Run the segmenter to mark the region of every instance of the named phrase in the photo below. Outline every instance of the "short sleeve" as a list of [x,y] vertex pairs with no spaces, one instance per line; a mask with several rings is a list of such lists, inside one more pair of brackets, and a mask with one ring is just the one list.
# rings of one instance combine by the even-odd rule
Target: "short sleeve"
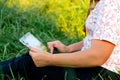
[[115,4],[104,3],[106,4],[102,5],[101,4],[101,8],[98,12],[98,16],[99,14],[98,18],[95,23],[95,27],[93,31],[92,39],[96,39],[105,40],[110,42],[116,45],[120,43],[120,27],[119,29],[120,25],[119,23],[118,25],[118,15],[117,17],[118,13],[119,15],[118,10]]

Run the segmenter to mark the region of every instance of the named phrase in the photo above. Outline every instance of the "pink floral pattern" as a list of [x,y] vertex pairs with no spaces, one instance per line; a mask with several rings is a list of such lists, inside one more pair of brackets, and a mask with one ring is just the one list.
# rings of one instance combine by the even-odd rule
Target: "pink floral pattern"
[[91,47],[91,40],[94,39],[105,40],[110,42],[116,45],[116,46],[112,53],[110,57],[102,66],[108,69],[117,73],[118,73],[118,69],[120,69],[120,4],[119,0],[100,0],[97,4],[95,8],[90,14],[88,17],[87,21],[86,22],[86,28],[89,34],[88,34],[84,40],[84,47],[81,49],[83,50],[87,49]]

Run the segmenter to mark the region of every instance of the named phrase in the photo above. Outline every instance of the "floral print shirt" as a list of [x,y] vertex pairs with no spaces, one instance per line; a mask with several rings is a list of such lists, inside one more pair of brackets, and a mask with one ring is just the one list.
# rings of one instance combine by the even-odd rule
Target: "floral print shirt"
[[115,72],[118,73],[118,69],[120,69],[120,4],[119,0],[100,0],[97,4],[92,12],[91,12],[86,21],[86,30],[88,31],[88,35],[85,37],[84,41],[84,45],[82,49],[83,50],[87,49],[91,47],[91,40],[94,39],[105,40],[112,43],[116,45],[111,55],[108,59],[102,66],[103,67],[110,70]]

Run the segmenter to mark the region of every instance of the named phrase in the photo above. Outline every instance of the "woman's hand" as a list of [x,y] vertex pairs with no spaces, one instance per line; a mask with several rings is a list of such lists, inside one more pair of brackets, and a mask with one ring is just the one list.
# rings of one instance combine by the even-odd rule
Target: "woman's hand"
[[48,42],[48,48],[49,48],[51,53],[53,53],[55,48],[60,52],[67,52],[68,50],[67,51],[67,46],[62,43],[61,42],[57,40],[58,41]]
[[49,56],[53,55],[49,53],[44,51],[41,51],[31,47],[28,48],[30,49],[29,53],[32,58],[34,63],[35,63],[36,67],[42,67],[50,65],[49,62],[49,60],[52,58]]

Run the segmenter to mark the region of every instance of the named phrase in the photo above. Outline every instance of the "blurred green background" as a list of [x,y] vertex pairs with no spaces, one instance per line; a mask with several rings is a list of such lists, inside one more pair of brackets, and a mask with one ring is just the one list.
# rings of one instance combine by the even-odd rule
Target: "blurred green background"
[[90,0],[0,0],[0,60],[3,60],[11,58],[15,56],[18,56],[28,51],[28,48],[23,45],[19,42],[19,38],[23,36],[25,33],[30,32],[34,35],[45,45],[47,44],[47,42],[55,40],[59,40],[66,44],[67,45],[72,43],[77,42],[83,39],[84,37],[83,27],[85,22],[88,9],[89,1]]

